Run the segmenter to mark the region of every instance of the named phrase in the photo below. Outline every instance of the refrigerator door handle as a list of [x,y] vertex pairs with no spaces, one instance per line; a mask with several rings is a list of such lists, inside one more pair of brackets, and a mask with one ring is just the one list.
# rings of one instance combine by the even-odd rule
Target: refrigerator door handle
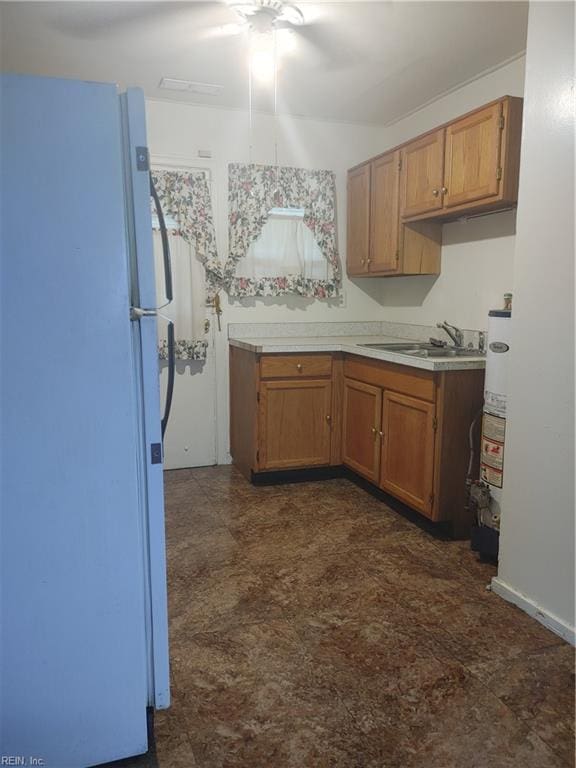
[[164,414],[161,423],[161,428],[162,438],[163,440],[169,419],[171,408],[174,388],[175,368],[175,345],[174,324],[169,320],[167,328],[168,365],[168,376]]
[[173,297],[172,273],[170,252],[166,224],[159,197],[153,181],[152,173],[149,174],[150,186],[150,194],[154,201],[159,224],[162,244],[164,271],[166,303],[172,303]]

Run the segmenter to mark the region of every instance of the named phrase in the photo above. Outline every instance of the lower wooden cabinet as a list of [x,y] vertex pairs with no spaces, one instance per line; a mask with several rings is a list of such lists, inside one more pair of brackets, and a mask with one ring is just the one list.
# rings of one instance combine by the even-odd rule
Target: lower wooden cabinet
[[467,518],[465,481],[469,457],[469,426],[483,404],[484,370],[432,372],[349,354],[261,355],[230,346],[230,426],[231,452],[235,465],[249,478],[272,471],[343,465],[432,520],[450,522],[456,535],[467,535],[471,521]]
[[335,465],[341,464],[340,449],[341,396],[339,372],[342,368],[341,356],[326,354],[292,354],[260,355],[230,345],[230,450],[235,464],[250,480],[255,473]]
[[265,470],[321,466],[330,464],[331,412],[332,385],[330,380],[307,380],[285,381],[262,381],[259,396],[259,468]]
[[435,404],[393,392],[385,391],[383,395],[382,426],[382,446],[380,484],[382,488],[429,517],[432,515],[435,435]]
[[382,390],[369,384],[351,379],[345,378],[344,385],[342,426],[343,432],[342,448],[343,463],[369,480],[377,484],[379,478],[380,456],[380,428],[382,404]]

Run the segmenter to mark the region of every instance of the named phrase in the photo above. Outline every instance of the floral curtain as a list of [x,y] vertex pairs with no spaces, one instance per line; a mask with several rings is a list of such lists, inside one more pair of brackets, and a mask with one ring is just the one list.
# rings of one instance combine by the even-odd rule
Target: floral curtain
[[[205,174],[201,171],[153,170],[152,175],[165,218],[176,223],[176,228],[172,228],[169,234],[173,265],[173,276],[180,285],[182,295],[178,298],[179,286],[175,284],[175,301],[172,309],[178,314],[190,312],[190,304],[194,304],[193,310],[201,304],[204,314],[222,285],[223,271],[217,255],[215,233],[210,192]],[[204,337],[209,329],[208,317],[204,323],[183,323],[179,317],[175,317],[176,341],[176,359],[197,360],[206,360],[208,341]],[[184,240],[193,250],[195,257],[203,266],[204,275],[197,274],[191,285],[188,275],[194,265],[189,263],[184,251],[179,248],[175,238]],[[160,337],[159,342],[159,359],[167,359],[167,339]]]
[[[286,294],[295,294],[308,297],[329,298],[337,295],[340,282],[340,272],[336,241],[335,177],[332,171],[248,164],[229,164],[229,256],[224,271],[224,280],[229,294],[233,296],[276,296]],[[326,279],[311,278],[302,273],[282,274],[275,276],[255,277],[238,274],[238,263],[246,257],[250,247],[260,236],[272,208],[304,208],[304,224],[309,228],[327,263]]]
[[164,214],[173,218],[178,222],[179,234],[194,247],[196,255],[205,267],[209,301],[221,287],[223,274],[221,265],[218,259],[210,193],[205,174],[201,171],[181,171],[153,170],[152,175]]

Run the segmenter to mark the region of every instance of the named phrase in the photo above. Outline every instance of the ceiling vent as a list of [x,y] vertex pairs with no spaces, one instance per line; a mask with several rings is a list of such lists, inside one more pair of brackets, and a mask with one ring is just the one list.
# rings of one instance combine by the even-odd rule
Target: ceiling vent
[[165,77],[161,79],[159,86],[162,89],[198,94],[203,95],[210,95],[214,96],[220,94],[223,89],[222,85],[204,83],[196,82],[180,79]]

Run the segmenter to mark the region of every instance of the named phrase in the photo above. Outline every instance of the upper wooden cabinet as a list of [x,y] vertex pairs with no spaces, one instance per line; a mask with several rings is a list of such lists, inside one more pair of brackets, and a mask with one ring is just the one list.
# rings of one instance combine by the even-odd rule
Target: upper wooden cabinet
[[448,220],[462,215],[499,210],[516,204],[518,193],[522,107],[523,99],[514,97],[504,97],[462,117],[433,132],[411,142],[402,149],[401,190],[401,215],[404,222],[426,219]]
[[370,256],[368,262],[369,272],[397,272],[399,265],[399,198],[398,194],[400,173],[399,166],[399,152],[394,152],[383,156],[371,163],[371,206],[370,229]]
[[498,194],[502,173],[500,162],[501,152],[501,135],[504,123],[503,114],[503,103],[499,102],[459,120],[446,128],[446,140],[445,165],[443,187],[443,205],[447,208],[494,197]]
[[438,274],[440,264],[441,228],[433,223],[424,228],[405,225],[400,221],[400,151],[395,151],[386,154],[367,164],[348,172],[348,217],[347,272],[349,276],[387,276],[413,274]]
[[380,276],[438,274],[440,270],[441,232],[442,222],[469,214],[500,210],[517,204],[523,99],[506,96],[366,162],[348,172],[348,230],[347,271],[350,276]]
[[443,182],[444,150],[444,128],[434,133],[429,134],[403,147],[401,151],[401,201],[400,205],[402,218],[406,218],[440,209],[442,205],[442,196],[441,191]]
[[351,276],[368,272],[370,220],[370,163],[348,173],[347,196],[347,271]]

